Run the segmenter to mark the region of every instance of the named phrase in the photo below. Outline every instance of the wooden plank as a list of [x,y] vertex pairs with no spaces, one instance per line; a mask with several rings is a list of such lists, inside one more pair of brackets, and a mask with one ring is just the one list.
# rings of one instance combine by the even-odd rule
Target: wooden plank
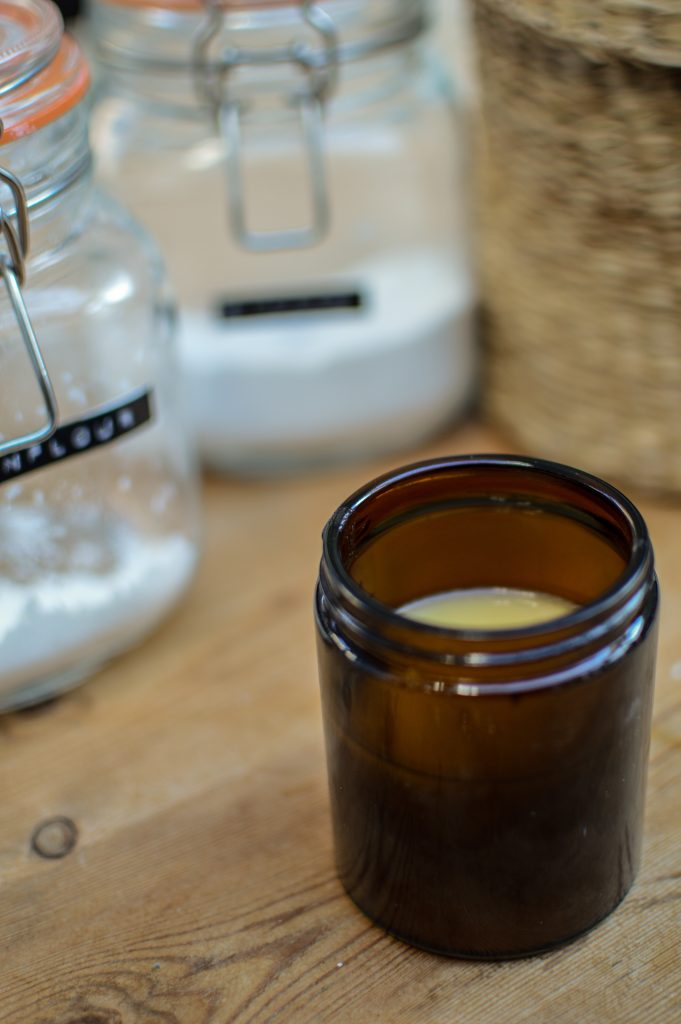
[[[531,960],[500,964],[463,963],[411,950],[372,926],[343,894],[333,870],[315,661],[311,606],[322,524],[338,502],[388,463],[349,467],[324,476],[264,483],[210,480],[206,486],[205,558],[190,597],[151,641],[45,709],[0,718],[0,1024],[302,1024],[328,1022],[347,1024],[488,1024],[544,1020],[559,1024],[594,1020],[654,1024],[681,1019],[681,811],[678,792],[681,775],[681,505],[641,500],[654,537],[664,597],[643,871],[621,908],[590,935],[563,950]],[[58,814],[72,820],[79,830],[74,850],[61,860],[44,860],[30,850],[36,825]],[[428,451],[498,449],[499,439],[477,428],[466,428]]]

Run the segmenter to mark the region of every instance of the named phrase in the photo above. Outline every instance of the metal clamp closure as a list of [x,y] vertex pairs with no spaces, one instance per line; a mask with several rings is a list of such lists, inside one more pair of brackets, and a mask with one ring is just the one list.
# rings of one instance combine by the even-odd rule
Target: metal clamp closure
[[[324,104],[337,85],[339,60],[337,33],[332,19],[312,0],[301,0],[301,12],[304,22],[317,33],[322,43],[321,51],[295,41],[288,47],[276,50],[244,50],[229,47],[216,61],[209,58],[211,45],[223,27],[224,13],[218,3],[209,2],[207,17],[195,40],[193,61],[197,88],[201,97],[211,105],[220,132],[227,143],[229,217],[232,230],[240,244],[251,251],[262,252],[304,248],[319,242],[328,231],[330,216],[323,147]],[[312,219],[310,226],[277,231],[251,231],[247,224],[242,166],[242,125],[249,105],[242,99],[230,94],[229,78],[237,68],[248,66],[268,66],[290,64],[299,68],[304,74],[304,83],[288,100],[298,111],[310,182]]]
[[8,250],[0,255],[0,272],[34,373],[46,406],[47,414],[47,423],[36,431],[0,442],[0,457],[10,454],[20,449],[45,442],[52,436],[58,424],[58,412],[55,394],[40,347],[34,332],[20,286],[25,283],[26,261],[29,245],[29,230],[26,197],[22,186],[18,179],[7,170],[0,168],[0,182],[9,188],[13,196],[17,225],[16,229],[0,205],[0,232]]

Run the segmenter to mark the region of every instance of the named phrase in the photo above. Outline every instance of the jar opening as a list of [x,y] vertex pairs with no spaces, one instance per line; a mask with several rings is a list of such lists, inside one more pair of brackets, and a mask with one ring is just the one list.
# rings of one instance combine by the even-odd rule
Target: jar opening
[[[539,460],[508,456],[462,456],[409,466],[378,479],[348,499],[337,511],[325,529],[321,583],[324,595],[343,621],[343,629],[360,636],[370,647],[377,636],[382,644],[415,657],[427,657],[449,665],[512,667],[522,661],[531,673],[543,671],[541,662],[552,658],[553,670],[587,654],[635,624],[654,577],[651,548],[643,519],[629,500],[609,484],[572,468]],[[511,629],[457,630],[411,620],[397,611],[401,606],[438,593],[488,586],[548,593],[576,604],[577,609],[557,619]]]
[[530,494],[520,481],[509,481],[503,491],[494,488],[488,493],[464,493],[411,508],[398,509],[386,519],[373,522],[359,543],[356,530],[342,536],[341,557],[353,581],[374,599],[394,609],[434,593],[462,589],[494,587],[552,593],[582,606],[600,598],[614,587],[628,564],[632,538],[616,531],[594,512],[572,505],[567,497]]

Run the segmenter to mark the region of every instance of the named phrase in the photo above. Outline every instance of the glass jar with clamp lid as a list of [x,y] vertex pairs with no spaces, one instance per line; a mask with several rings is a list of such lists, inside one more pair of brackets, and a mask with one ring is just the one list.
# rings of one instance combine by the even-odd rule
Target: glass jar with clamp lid
[[3,370],[0,412],[0,633],[3,655],[0,671],[0,710],[36,702],[76,683],[101,663],[143,637],[175,603],[191,577],[196,557],[196,489],[185,434],[179,419],[169,317],[162,266],[152,244],[117,204],[93,187],[84,98],[90,81],[87,64],[74,40],[63,34],[59,10],[48,0],[0,2],[0,79],[2,130],[0,137],[0,349]]
[[180,303],[181,361],[191,420],[205,460],[221,468],[262,471],[314,465],[417,443],[463,408],[472,387],[473,363],[470,316],[473,303],[466,230],[464,114],[428,46],[425,0],[271,0],[203,3],[198,0],[94,0],[94,32],[104,73],[101,99],[93,117],[93,137],[101,174],[161,242]]

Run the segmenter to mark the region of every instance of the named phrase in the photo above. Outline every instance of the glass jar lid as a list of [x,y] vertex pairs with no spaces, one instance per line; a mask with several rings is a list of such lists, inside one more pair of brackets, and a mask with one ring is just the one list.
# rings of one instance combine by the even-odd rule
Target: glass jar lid
[[59,11],[54,5],[43,0],[20,0],[20,2],[0,2],[0,95],[11,90],[46,66],[56,55],[62,36],[62,23]]
[[301,0],[218,0],[214,3],[208,4],[203,0],[107,0],[119,6],[142,7],[159,7],[171,10],[192,10],[203,9],[209,6],[213,6],[223,11],[251,11],[268,8],[300,6]]
[[191,44],[193,36],[207,17],[222,20],[222,26],[230,35],[229,46],[265,46],[275,51],[290,42],[291,32],[300,29],[302,23],[324,22],[332,25],[337,35],[337,58],[342,63],[409,40],[420,34],[427,26],[429,7],[427,0],[276,0],[93,0],[91,8],[97,28],[96,39],[98,50],[108,63],[118,66],[127,59],[142,61],[147,70],[168,70],[191,61]]
[[90,79],[88,65],[79,48],[72,38],[63,34],[63,24],[58,8],[49,0],[0,1],[0,95],[2,99],[0,145],[8,143],[31,133],[65,113],[80,100],[88,88]]
[[[140,7],[156,7],[171,10],[182,10],[191,11],[214,8],[226,13],[235,12],[254,12],[267,9],[299,7],[304,6],[306,0],[102,0],[117,6]],[[332,6],[344,5],[348,7],[368,7],[367,0],[332,0]],[[422,0],[400,0],[403,6],[412,7],[421,6]],[[377,0],[373,0],[374,6]]]

